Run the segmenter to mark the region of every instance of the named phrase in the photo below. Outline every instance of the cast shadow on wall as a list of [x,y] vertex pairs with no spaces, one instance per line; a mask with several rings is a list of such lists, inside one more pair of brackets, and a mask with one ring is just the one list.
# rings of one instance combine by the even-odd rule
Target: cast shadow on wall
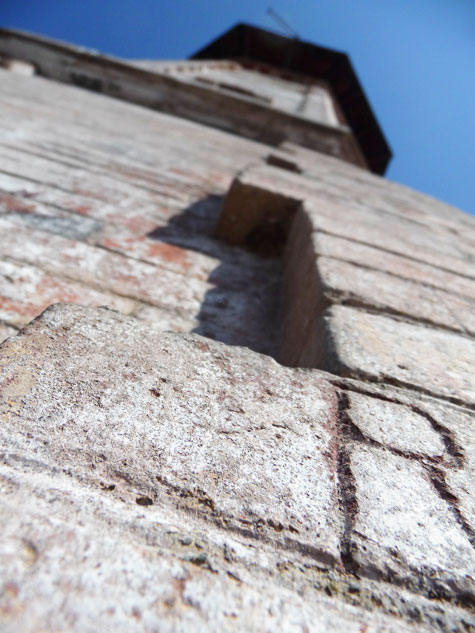
[[280,314],[281,257],[264,257],[235,246],[227,245],[214,236],[223,200],[223,196],[209,195],[187,207],[181,214],[172,218],[166,226],[156,228],[146,237],[192,251],[199,252],[216,260],[216,264],[211,270],[207,279],[212,288],[206,292],[197,317],[199,323],[193,332],[227,344],[245,346],[255,351],[276,357],[278,353]]

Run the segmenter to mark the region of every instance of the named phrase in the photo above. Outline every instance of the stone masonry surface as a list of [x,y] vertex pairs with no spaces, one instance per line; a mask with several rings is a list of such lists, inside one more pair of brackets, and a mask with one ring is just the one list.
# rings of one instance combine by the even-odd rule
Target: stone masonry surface
[[5,631],[241,631],[324,632],[474,631],[475,575],[475,244],[474,217],[348,163],[286,141],[271,148],[266,130],[256,141],[34,75],[15,72],[15,59],[0,70],[0,560],[0,630]]
[[[1,348],[2,542],[2,630],[173,630],[338,631],[343,627],[356,631],[468,631],[474,622],[467,608],[473,599],[473,531],[444,478],[455,477],[453,490],[470,484],[464,452],[451,428],[465,414],[455,407],[419,397],[404,405],[408,393],[385,389],[366,395],[356,392],[353,382],[334,384],[334,377],[317,370],[289,369],[243,348],[233,348],[193,335],[162,334],[110,310],[55,305]],[[406,437],[414,432],[419,442],[411,446]]]

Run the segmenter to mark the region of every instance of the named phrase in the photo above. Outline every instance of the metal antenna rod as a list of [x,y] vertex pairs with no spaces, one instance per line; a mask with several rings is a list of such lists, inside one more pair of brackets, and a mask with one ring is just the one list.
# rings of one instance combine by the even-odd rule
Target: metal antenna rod
[[271,7],[267,8],[267,13],[282,27],[288,31],[294,39],[299,40],[299,36],[285,20]]

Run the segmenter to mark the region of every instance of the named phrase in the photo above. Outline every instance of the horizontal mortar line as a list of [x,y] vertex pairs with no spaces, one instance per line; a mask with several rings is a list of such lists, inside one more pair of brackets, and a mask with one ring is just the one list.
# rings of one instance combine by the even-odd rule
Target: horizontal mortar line
[[[138,305],[128,314],[133,317],[137,309],[142,305],[149,307],[167,311],[191,320],[196,320],[192,313],[178,307],[163,303],[153,303],[142,297],[120,293],[105,287],[98,283],[87,283],[79,278],[68,275],[63,272],[59,273],[52,268],[43,265],[33,264],[27,261],[16,258],[9,255],[4,255],[0,260],[21,266],[28,266],[35,268],[48,275],[64,282],[72,282],[88,290],[95,290],[113,298],[116,297],[133,301]],[[149,321],[139,320],[145,323],[149,323]],[[153,264],[148,264],[151,266],[158,267]]]
[[[48,147],[48,140],[56,138],[52,135],[49,137],[35,136],[36,130],[30,132],[32,144],[45,150],[55,151],[60,155],[82,161],[86,151],[96,165],[99,159],[111,158],[111,153],[95,145],[93,149],[84,142],[85,131],[88,137],[97,138],[97,129],[84,126],[79,128],[68,121],[60,123],[63,127],[67,126],[68,138],[71,144],[71,153],[65,151],[68,146],[61,148]],[[189,158],[189,154],[176,153],[176,147],[171,145],[165,146],[161,145],[161,152],[157,153],[157,146],[147,138],[142,135],[139,140],[139,146],[154,156],[153,165],[160,164],[165,167],[170,165],[170,161],[163,161],[162,150],[164,149],[175,153],[178,160],[184,156]],[[114,139],[112,131],[100,130],[100,139],[106,142],[110,142]],[[14,145],[0,141],[0,146],[20,151],[24,148],[20,145]],[[139,165],[145,168],[152,169],[157,169],[148,163],[128,162],[129,167]],[[192,155],[196,161],[202,160],[205,152],[199,150]],[[11,132],[11,126],[3,126],[0,122],[0,131]],[[72,153],[76,146],[82,151],[81,155]],[[133,147],[137,148],[137,144],[133,145],[129,138],[127,148]],[[21,125],[26,117],[22,117],[15,125]],[[57,126],[58,121],[50,121]],[[130,157],[129,161],[134,161],[134,157]],[[129,154],[122,154],[123,157]],[[29,140],[20,138],[20,140]],[[44,141],[44,143],[36,141]]]
[[422,317],[417,317],[404,312],[393,309],[388,306],[383,306],[379,307],[373,304],[369,303],[358,297],[346,297],[339,295],[338,291],[324,292],[325,297],[330,304],[347,306],[356,308],[363,312],[379,316],[386,316],[396,321],[417,325],[422,325],[427,326],[432,330],[452,333],[469,340],[475,339],[475,334],[471,334],[464,329],[466,328],[459,329],[441,324]]
[[[29,155],[32,155],[48,161],[76,169],[83,169],[92,173],[104,173],[103,170],[108,168],[108,161],[116,160],[117,156],[110,153],[101,152],[99,149],[96,153],[82,154],[74,154],[74,145],[71,145],[71,151],[67,152],[68,146],[61,148],[49,147],[47,143],[31,141],[32,149],[26,145],[3,143],[0,140],[0,147]],[[129,162],[125,161],[121,163],[117,163],[117,167],[121,168],[147,172],[151,177],[160,175],[163,172],[146,163],[140,163],[132,160]],[[171,184],[177,184],[183,186],[191,186],[192,184],[175,178],[170,180]],[[74,159],[77,162],[70,162],[59,160],[57,156]],[[160,166],[164,169],[170,166],[169,162],[165,162]],[[88,155],[91,159],[90,163],[87,161]],[[98,170],[97,172],[92,170],[95,166]],[[201,175],[201,179],[205,180],[205,175]]]
[[474,304],[474,311],[475,309],[475,278],[474,281],[474,297],[440,287],[433,284],[409,277],[410,276],[405,276],[380,268],[363,264],[354,260],[336,256],[321,252],[317,253],[317,261],[321,257],[350,264],[358,268],[365,270],[372,271],[387,275],[404,281],[408,281],[416,285],[431,289],[433,291],[445,293],[452,296],[459,297],[469,302]]
[[[42,195],[41,193],[35,193],[29,196],[20,196],[18,193],[6,191],[0,188],[0,190],[15,198],[28,201],[29,204],[38,204],[65,212],[79,217],[83,217],[104,224],[109,224],[114,226],[123,227],[122,223],[107,219],[96,213],[87,214],[83,214],[53,202],[47,202],[39,199],[35,196]],[[0,169],[0,173],[15,179],[43,186],[43,190],[49,190],[60,191],[70,196],[79,196],[86,199],[91,198],[102,205],[113,207],[121,212],[121,208],[114,203],[97,197],[75,192],[50,182],[45,183],[43,181],[6,171]],[[150,219],[158,222],[162,221],[169,222],[170,216],[155,216],[151,215]],[[173,197],[173,206],[177,200],[180,204],[176,205],[176,209],[179,211],[183,209],[183,201]],[[163,200],[164,204],[168,207],[172,206],[169,200]],[[32,212],[33,215],[43,215],[39,213]],[[6,215],[5,211],[2,215]]]
[[[117,292],[93,282],[91,284],[87,283],[82,280],[63,273],[58,273],[47,267],[35,264],[5,255],[2,260],[18,265],[26,265],[37,269],[50,276],[65,282],[73,282],[87,289],[97,290],[103,294],[113,297],[118,297],[122,298],[151,307],[171,312],[179,316],[183,315],[183,318],[189,318],[189,313],[184,311],[182,312],[176,307],[161,303],[152,303],[143,298],[133,295],[128,295]],[[148,322],[141,319],[144,323]]]
[[[46,202],[40,202],[33,200],[32,204],[40,204],[46,207],[62,211],[73,217],[86,219],[101,224],[97,229],[93,230],[82,238],[73,238],[65,236],[60,233],[54,232],[40,226],[31,226],[27,223],[23,224],[10,220],[9,216],[19,212],[12,211],[2,212],[0,209],[0,219],[6,220],[13,227],[19,226],[34,231],[38,231],[61,238],[81,243],[93,248],[97,248],[125,258],[131,260],[155,267],[161,270],[166,270],[172,273],[181,275],[188,278],[193,278],[188,273],[170,267],[165,264],[151,261],[115,248],[107,246],[96,241],[94,235],[98,233],[108,226],[120,227],[124,226],[117,222],[102,219],[93,215],[84,215],[72,210],[57,204]],[[162,216],[149,218],[158,222],[163,221],[163,228],[167,225],[170,219],[169,217]],[[29,215],[46,218],[55,218],[59,216],[50,216],[34,212],[24,212],[25,217]],[[169,242],[149,238],[151,245],[162,244],[169,245]],[[172,245],[185,251],[189,249],[172,244]],[[140,233],[131,232],[138,237],[144,236]],[[23,199],[31,201],[32,197]]]
[[[409,390],[402,387],[392,387],[397,391],[388,395],[371,390],[370,386],[377,383],[363,381],[356,378],[342,376],[325,372],[329,381],[334,386],[344,391],[349,391],[387,402],[403,406],[413,411],[413,407],[414,403],[408,402],[397,395],[402,392],[408,398],[413,397],[413,390]],[[450,408],[455,407],[457,411],[462,408],[465,415],[474,416],[473,412],[452,402],[444,402],[444,407]],[[421,403],[426,404],[425,398],[429,398],[429,403],[435,398],[421,393]],[[427,417],[427,413],[418,407],[420,416]],[[445,432],[451,433],[449,429],[445,427],[439,422],[436,423],[443,428]],[[440,399],[436,399],[438,403]]]
[[[4,192],[16,199],[26,201],[32,205],[41,205],[45,207],[55,209],[66,213],[75,217],[87,219],[105,225],[110,225],[120,227],[125,225],[112,219],[105,220],[103,216],[93,213],[83,214],[70,208],[48,201],[38,199],[38,193],[27,195],[17,192],[10,192],[5,190],[0,187],[0,192]],[[150,214],[150,220],[158,222],[163,221],[164,225],[170,221],[170,216],[156,215]],[[17,174],[16,179],[35,183],[40,182],[26,178]],[[23,213],[45,217],[58,217],[56,216],[49,216],[33,211]],[[14,209],[13,211],[0,212],[0,217],[6,216],[10,213],[15,213]],[[55,190],[65,191],[46,182],[45,187],[54,187]],[[109,202],[103,202],[104,205],[116,206]],[[69,191],[69,195],[82,195]],[[182,209],[181,205],[177,206],[178,211]],[[177,216],[171,216],[172,219]],[[8,174],[0,171],[0,173]],[[135,234],[141,235],[139,232]]]
[[[68,135],[68,145],[56,145],[54,141],[47,138],[32,138],[29,143],[34,147],[46,152],[48,157],[57,155],[76,160],[81,164],[90,165],[102,168],[108,166],[111,159],[116,161],[117,153],[112,154],[110,151],[84,144],[83,139]],[[120,154],[121,162],[117,164],[124,168],[141,170],[155,176],[165,171],[170,175],[170,168],[177,166],[172,160],[178,161],[185,156],[189,160],[189,153],[182,155],[177,154],[173,146],[168,147],[167,159],[163,160],[163,147],[158,154],[155,146],[151,143],[148,148],[153,158],[152,162],[140,161],[140,156],[131,156],[126,151]],[[191,171],[197,167],[187,164],[187,169],[200,181],[207,182],[208,171]],[[185,182],[177,178],[177,173],[172,170],[174,181],[179,185]],[[4,145],[18,151],[22,151],[24,147],[17,145]],[[203,157],[198,153],[193,157],[195,161],[199,161]],[[108,134],[106,138],[110,143],[111,138]]]
[[461,278],[468,279],[475,283],[475,277],[446,268],[397,251],[381,247],[376,244],[354,238],[350,238],[337,232],[325,230],[321,228],[314,228],[311,233],[321,233],[344,239],[350,242],[354,242],[377,250],[386,253],[425,265]]
[[[122,251],[113,247],[106,246],[102,244],[94,242],[94,237],[92,241],[88,241],[88,236],[83,240],[76,240],[84,243],[89,246],[110,252],[115,255],[119,255],[129,260],[134,261],[163,270],[179,275],[184,278],[191,280],[195,279],[199,284],[208,284],[211,288],[220,287],[226,287],[212,282],[194,277],[188,272],[184,272],[167,266],[167,264],[159,263],[155,263],[149,260]],[[173,246],[187,252],[191,251],[197,253],[191,248],[181,246],[162,240],[157,240],[153,238],[149,238],[151,241],[151,245],[157,245],[161,244]],[[224,260],[216,255],[206,255],[206,253],[199,252],[199,254],[209,258],[218,260],[216,266],[220,266]],[[205,237],[216,242],[221,247],[238,248],[221,242],[210,236]],[[235,267],[240,267],[238,263],[232,261],[226,263]],[[111,222],[110,224],[114,226],[121,226]],[[212,269],[209,274],[214,273]],[[234,290],[228,287],[231,292]]]
[[[116,308],[109,308],[127,316],[135,318],[146,326],[154,328],[154,321],[141,318],[137,314],[142,306],[148,307],[165,312],[190,322],[192,329],[176,333],[194,333],[197,328],[204,327],[215,327],[219,325],[219,321],[214,318],[208,318],[204,320],[199,317],[199,313],[190,312],[176,306],[162,303],[151,303],[145,299],[112,291],[94,283],[89,284],[63,273],[54,273],[48,268],[20,260],[6,255],[2,260],[18,265],[27,265],[64,282],[72,282],[80,286],[86,290],[94,290],[113,298],[122,298],[131,301],[135,304],[130,312],[126,313],[122,313]],[[28,325],[31,321],[21,326],[12,325],[17,329],[21,330]],[[209,339],[209,337],[202,334],[199,335]],[[204,303],[200,302],[200,309]],[[173,332],[175,330],[162,330]],[[78,305],[86,305],[79,302]]]
[[[44,157],[48,160],[62,164],[69,165],[69,163],[55,159],[59,156],[76,160],[78,164],[70,166],[88,171],[90,167],[96,167],[102,174],[104,169],[108,169],[108,162],[117,158],[109,153],[100,152],[85,154],[74,154],[74,149],[75,145],[72,145],[69,153],[66,148],[48,147],[48,144],[35,142],[31,144],[46,153],[35,153],[31,150],[18,146],[13,146],[4,144],[4,146],[17,151],[22,151],[33,154],[40,157]],[[117,166],[124,169],[139,170],[147,170],[151,177],[160,175],[170,165],[165,162],[162,166],[162,170],[152,167],[148,164],[140,163],[132,160],[129,162],[118,163]],[[174,179],[169,182],[179,186],[193,186],[192,183]],[[86,158],[91,157],[90,163]]]
[[[105,246],[103,244],[87,241],[87,237],[84,243],[89,246],[107,251],[111,253],[120,255],[128,259],[142,263],[146,265],[152,266],[161,270],[165,270],[184,277],[188,279],[194,279],[202,284],[207,284],[213,287],[226,287],[209,281],[192,277],[189,273],[170,268],[165,264],[152,262],[143,258],[126,253],[113,247]],[[151,241],[151,245],[160,245],[158,244],[170,245],[185,251],[197,252],[205,257],[212,259],[218,260],[217,266],[223,264],[223,259],[217,255],[208,255],[204,252],[194,251],[192,247],[181,246],[162,240],[157,240],[153,238],[149,238]],[[239,246],[228,245],[219,241],[211,236],[205,235],[206,238],[214,242],[222,248],[239,249]],[[232,260],[224,263],[240,269],[240,263]],[[214,271],[214,268],[210,273],[211,275]],[[115,224],[113,226],[121,226]],[[76,240],[82,242],[84,240]],[[247,251],[242,252],[247,253]]]
[[[159,153],[155,142],[150,141],[150,136],[145,136],[142,129],[136,127],[135,132],[140,133],[138,143],[133,144],[127,136],[128,146],[136,149],[140,147],[142,151],[136,153],[140,155],[145,149],[154,158],[153,164],[140,162],[140,165],[148,169],[157,169],[157,164],[162,167],[170,167],[170,159],[164,161],[163,156],[164,151],[179,161],[183,158],[189,159],[191,154],[194,161],[200,163],[208,156],[209,152],[204,150],[200,147],[194,148],[187,147],[187,152],[177,150],[176,145],[164,145],[161,141]],[[111,153],[96,146],[92,148],[84,142],[84,131],[92,138],[96,139],[98,130],[85,126],[78,126],[76,122],[65,121],[62,126],[67,126],[68,136],[72,150],[77,146],[83,151],[87,151],[92,158],[96,159],[106,157],[111,159]],[[38,135],[36,129],[30,132],[32,141],[41,148],[42,143],[37,143],[36,139],[46,142],[56,139],[53,135],[46,137]],[[100,140],[110,143],[113,139],[114,131],[101,129],[100,134]],[[137,167],[138,162],[133,162],[135,158],[127,154],[123,156],[128,156],[130,161],[127,165]],[[3,143],[4,146],[20,151],[22,146]],[[3,126],[0,122],[0,129],[11,133],[11,126]],[[21,117],[15,125],[21,125],[26,117]],[[155,130],[156,134],[164,134],[165,129]],[[51,120],[53,124],[58,125],[57,120]],[[69,155],[64,150],[59,154]],[[202,173],[201,178],[206,176]],[[45,149],[49,149],[46,144]],[[215,169],[219,166],[215,164]]]
[[[90,242],[91,234],[98,233],[104,227],[99,227],[83,238],[71,238],[38,226],[31,227],[27,224],[19,224],[10,220],[8,216],[12,211],[3,213],[0,210],[0,220],[6,220],[12,228],[18,227],[25,228],[32,231],[36,231],[88,246],[88,247],[100,249],[132,261],[136,261],[158,269],[167,271],[182,276],[189,277],[187,274],[169,267],[165,264],[152,262],[116,249],[95,242],[93,237]],[[92,216],[85,216],[70,209],[66,209],[58,205],[40,202],[40,204],[66,212],[75,217],[83,217],[98,222],[102,220],[96,219]],[[31,214],[37,216],[47,218],[56,217],[58,216],[50,216],[32,212]],[[167,244],[169,243],[151,238],[153,244]],[[103,223],[103,224],[121,227],[123,225],[113,222]],[[36,264],[29,264],[35,267]]]
[[1,173],[14,178],[19,179],[39,185],[43,187],[46,187],[57,190],[72,196],[76,196],[80,195],[81,197],[92,198],[104,204],[114,204],[94,195],[93,196],[89,195],[79,194],[75,192],[56,184],[57,183],[36,179],[16,172],[12,172],[0,168],[0,173]]
[[370,384],[380,385],[385,384],[397,388],[401,388],[407,391],[415,393],[419,393],[437,400],[453,404],[459,406],[472,412],[475,411],[475,403],[471,403],[455,396],[447,396],[404,381],[388,375],[382,374],[378,376],[372,375],[360,369],[351,369],[345,366],[342,374],[333,373],[334,379],[343,378],[348,378]]
[[[155,263],[137,256],[127,254],[120,250],[97,243],[84,242],[89,246],[117,255],[121,256],[128,260],[135,261],[156,268],[158,271],[163,270],[180,276],[185,279],[194,279],[185,272],[173,269],[165,264],[159,263]],[[168,242],[164,242],[157,240],[153,240],[153,244],[164,244],[168,245]],[[210,282],[197,279],[195,280],[201,283],[205,284]],[[188,249],[181,249],[185,251]]]
[[[448,230],[452,235],[457,236],[457,230],[460,230],[460,225],[444,218],[430,214],[430,212],[415,210],[420,218],[411,217],[398,211],[392,211],[373,204],[369,206],[361,197],[362,193],[361,191],[357,201],[359,205],[392,217],[396,217],[405,221],[414,223],[427,230],[436,224],[437,228],[444,228],[446,233]],[[347,189],[342,191],[338,181],[332,180],[325,180],[317,176],[306,176],[306,178],[323,186],[328,192],[328,187],[331,187],[330,193],[334,193],[340,196],[343,194],[348,201],[353,203],[355,200]],[[347,177],[343,176],[345,184],[349,184],[351,190],[352,182],[348,182]],[[385,194],[384,188],[382,187],[377,190]],[[388,182],[395,185],[393,181],[386,181],[386,186]],[[369,185],[374,188],[374,182]],[[440,202],[435,197],[434,202]],[[368,184],[363,183],[367,189]],[[426,222],[423,218],[427,218]]]
[[[116,184],[118,182],[124,184],[132,189],[135,188],[139,190],[158,195],[165,195],[158,188],[160,184],[155,187],[146,185],[137,180],[128,178],[124,175],[119,174],[115,176],[113,167],[109,170],[101,169],[96,170],[78,165],[71,164],[56,160],[54,157],[23,149],[16,147],[8,147],[25,154],[34,156],[48,161],[52,163],[88,173],[93,176],[100,176],[105,178]],[[172,180],[169,184],[171,189],[184,188],[188,188],[190,194],[200,195],[202,192],[195,189],[201,185],[187,185],[184,183],[178,183]],[[168,183],[162,181],[162,186],[168,186]],[[170,193],[166,196],[178,199]],[[44,185],[45,183],[41,181],[39,182]]]
[[[60,160],[59,156],[46,153],[42,153],[21,145],[14,145],[0,142],[0,147],[10,150],[28,155],[33,156],[47,160],[56,164],[65,166],[70,168],[79,169],[83,169],[91,172],[91,170],[86,168],[90,165],[81,161],[80,163],[68,162],[64,160]],[[85,164],[87,167],[84,167]]]
[[[11,172],[0,168],[0,173],[15,179],[33,183],[40,186],[44,189],[47,188],[59,191],[71,196],[79,196],[83,198],[91,198],[104,205],[115,206],[117,205],[113,202],[94,195],[75,192],[68,188],[63,187],[53,182],[41,180],[21,174],[17,172]],[[161,193],[157,193],[162,199],[163,204],[169,205],[171,200],[173,200],[173,204],[177,204],[177,209],[182,209],[184,205],[190,205],[190,199],[185,201],[181,198],[171,195]],[[210,191],[208,193],[222,196],[222,191]],[[192,203],[196,199],[195,192],[191,192],[187,195],[193,195]],[[87,217],[99,220],[100,219],[92,215],[86,216]],[[203,192],[199,191],[199,199],[202,199]],[[49,203],[38,201],[41,204],[47,204]],[[27,199],[31,202],[31,197]],[[142,201],[138,201],[139,206]],[[9,194],[14,196],[17,194]]]
[[[187,330],[182,333],[192,333],[196,327],[201,327],[200,319],[193,312],[189,312],[178,307],[162,303],[152,303],[144,298],[118,293],[94,283],[88,284],[83,281],[64,274],[51,272],[51,269],[7,256],[2,258],[2,261],[6,261],[18,265],[26,265],[39,270],[44,273],[56,278],[61,281],[66,282],[72,282],[88,290],[95,290],[113,298],[122,298],[133,302],[136,304],[129,313],[123,313],[115,308],[108,308],[126,316],[135,318],[141,323],[150,327],[153,327],[154,322],[140,318],[137,313],[142,306],[149,307],[166,312],[189,321],[199,323],[193,324],[193,330]],[[216,324],[216,319],[207,319],[206,324],[212,326]],[[13,326],[18,329],[22,329],[26,326]],[[172,332],[174,330],[162,330]],[[80,303],[76,305],[86,305]]]

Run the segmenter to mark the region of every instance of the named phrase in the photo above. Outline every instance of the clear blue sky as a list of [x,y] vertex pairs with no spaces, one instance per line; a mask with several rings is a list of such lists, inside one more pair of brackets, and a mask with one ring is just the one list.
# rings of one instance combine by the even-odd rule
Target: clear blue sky
[[394,157],[387,173],[389,177],[475,214],[475,0],[0,0],[0,25],[22,29],[90,47],[118,56],[137,58],[185,58],[237,22],[246,22],[275,31],[283,32],[266,12],[270,5],[287,20],[303,39],[348,53],[393,151]]

